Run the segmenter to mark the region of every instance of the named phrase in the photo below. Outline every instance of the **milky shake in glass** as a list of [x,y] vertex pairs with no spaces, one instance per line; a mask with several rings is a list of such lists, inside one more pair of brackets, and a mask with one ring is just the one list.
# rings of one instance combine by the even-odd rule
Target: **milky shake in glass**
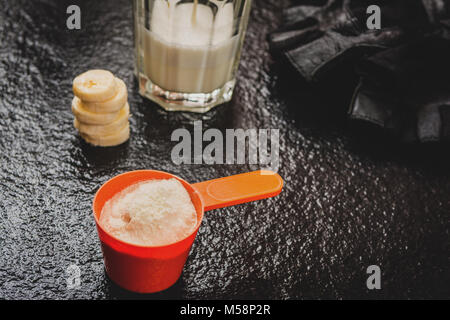
[[156,102],[167,110],[179,110],[199,112],[205,112],[217,105],[230,100],[233,92],[240,54],[250,10],[251,0],[134,0],[135,20],[136,64],[136,71],[139,79],[140,93],[144,96]]

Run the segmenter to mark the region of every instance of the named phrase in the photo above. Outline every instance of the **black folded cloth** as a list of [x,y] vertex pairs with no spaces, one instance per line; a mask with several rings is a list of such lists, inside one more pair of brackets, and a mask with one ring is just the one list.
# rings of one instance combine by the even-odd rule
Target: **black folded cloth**
[[[342,66],[350,68],[349,72],[355,72],[361,79],[349,107],[349,118],[374,124],[398,137],[402,141],[421,141],[419,142],[450,140],[449,132],[450,84],[450,0],[324,0],[320,1],[302,0],[299,5],[283,10],[285,24],[269,36],[269,42],[272,50],[275,54],[284,56],[297,73],[308,82],[318,82],[331,76],[338,70],[342,72]],[[368,6],[376,4],[381,8],[382,20],[382,30],[368,30],[366,23]]]

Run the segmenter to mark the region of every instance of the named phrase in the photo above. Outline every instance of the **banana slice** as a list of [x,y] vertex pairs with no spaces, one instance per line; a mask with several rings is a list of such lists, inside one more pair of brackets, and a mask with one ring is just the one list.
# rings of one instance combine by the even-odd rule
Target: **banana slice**
[[115,133],[110,135],[100,136],[94,136],[82,133],[80,133],[81,137],[87,142],[95,146],[100,146],[105,147],[116,146],[121,144],[128,140],[130,135],[130,128],[128,122],[125,126]]
[[76,118],[81,122],[85,124],[96,125],[106,125],[111,123],[115,121],[119,117],[124,116],[128,117],[129,113],[129,105],[127,102],[118,112],[110,113],[99,113],[91,112],[85,109],[79,98],[74,97],[72,104],[72,111]]
[[73,84],[73,93],[83,101],[88,102],[99,102],[108,100],[112,98],[116,93],[116,83],[114,75],[110,72],[106,70],[94,69],[96,70],[90,70],[86,72],[81,74],[74,79]]
[[128,98],[127,88],[125,83],[119,78],[115,78],[117,90],[116,95],[110,99],[105,101],[99,102],[90,102],[82,101],[82,104],[85,109],[91,112],[100,113],[111,113],[119,111],[126,103]]
[[94,136],[105,136],[113,134],[117,132],[127,124],[128,122],[129,113],[125,112],[120,112],[118,117],[114,121],[109,124],[103,125],[96,125],[86,124],[77,120],[75,117],[74,121],[74,127],[81,133]]

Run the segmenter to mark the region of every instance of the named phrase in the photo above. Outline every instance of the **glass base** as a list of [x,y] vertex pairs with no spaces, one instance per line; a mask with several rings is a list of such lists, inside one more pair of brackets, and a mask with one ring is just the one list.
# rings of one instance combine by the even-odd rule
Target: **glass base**
[[167,111],[186,111],[200,113],[204,113],[210,110],[214,107],[227,102],[231,100],[235,84],[235,79],[229,81],[219,88],[209,93],[184,93],[168,91],[161,88],[152,82],[144,74],[139,74],[139,93],[143,96],[155,102]]

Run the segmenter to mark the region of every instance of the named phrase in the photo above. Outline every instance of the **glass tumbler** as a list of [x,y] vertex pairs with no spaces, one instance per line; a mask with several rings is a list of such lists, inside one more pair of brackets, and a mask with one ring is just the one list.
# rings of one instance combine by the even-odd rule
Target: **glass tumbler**
[[133,0],[134,6],[136,72],[139,82],[139,90],[141,95],[155,102],[168,111],[181,111],[204,112],[231,99],[236,80],[236,76],[252,0]]

